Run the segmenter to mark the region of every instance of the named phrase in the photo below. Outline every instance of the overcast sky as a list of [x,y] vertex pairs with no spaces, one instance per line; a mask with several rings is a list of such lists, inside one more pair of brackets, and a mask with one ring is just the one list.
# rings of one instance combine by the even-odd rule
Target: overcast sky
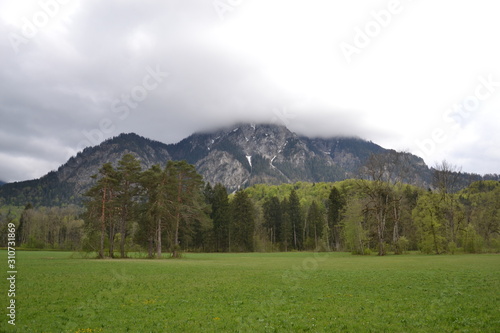
[[0,180],[11,181],[37,178],[58,167],[83,148],[124,132],[132,132],[167,143],[174,143],[195,132],[245,121],[283,124],[297,133],[312,136],[359,136],[388,148],[405,149],[422,157],[430,166],[444,159],[470,173],[500,173],[500,26],[498,1],[426,0],[359,0],[355,1],[309,0],[168,0],[161,1],[97,0],[3,0],[0,5]]

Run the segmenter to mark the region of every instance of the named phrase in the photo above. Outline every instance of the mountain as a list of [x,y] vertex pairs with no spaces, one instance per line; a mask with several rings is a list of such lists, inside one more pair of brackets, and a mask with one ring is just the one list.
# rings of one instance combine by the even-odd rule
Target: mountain
[[52,171],[39,179],[5,184],[0,189],[0,204],[24,205],[29,202],[35,205],[50,206],[72,203],[79,204],[83,194],[93,183],[91,176],[97,173],[101,166],[107,162],[112,162],[115,166],[124,154],[130,153],[139,158],[144,169],[148,168],[155,164],[164,164],[168,160],[172,159],[167,150],[168,146],[162,143],[145,138],[133,133],[129,134],[123,134],[105,141],[98,146],[88,147],[70,159],[56,171]]
[[[196,133],[175,144],[166,144],[145,138],[133,133],[120,135],[105,141],[97,146],[87,148],[70,159],[63,165],[39,179],[5,184],[0,189],[0,203],[19,205],[24,205],[28,202],[38,205],[50,206],[71,203],[80,203],[82,195],[93,183],[92,177],[105,162],[111,162],[115,165],[124,154],[130,153],[139,158],[144,170],[155,164],[165,165],[168,160],[185,160],[194,165],[205,181],[215,184],[220,182],[232,191],[259,183],[276,184],[304,181],[311,182],[336,181],[359,176],[358,171],[371,155],[390,151],[374,143],[357,138],[334,137],[330,138],[309,138],[295,134],[284,126],[267,124],[240,124],[232,127],[204,133]],[[432,172],[420,157],[405,153],[411,165],[407,182],[423,186],[429,186]]]
[[355,177],[359,168],[372,153],[380,153],[387,150],[373,143],[355,138],[345,138],[315,139],[299,136],[289,130],[284,126],[264,124],[255,125],[251,124],[240,124],[232,127],[212,132],[194,134],[175,145],[169,147],[172,157],[178,160],[184,159],[195,165],[198,171],[203,175],[205,180],[213,184],[220,182],[231,190],[249,186],[259,183],[278,184],[289,182],[306,181],[310,182],[335,181]]
[[0,186],[4,185],[5,184],[7,183],[5,182],[0,180]]

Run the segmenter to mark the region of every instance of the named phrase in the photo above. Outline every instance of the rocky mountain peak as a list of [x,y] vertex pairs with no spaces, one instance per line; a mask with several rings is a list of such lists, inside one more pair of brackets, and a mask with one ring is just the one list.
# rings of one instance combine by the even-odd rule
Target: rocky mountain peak
[[[163,167],[168,160],[185,160],[194,165],[207,182],[212,184],[221,183],[231,191],[258,183],[274,184],[289,183],[300,181],[318,182],[327,181],[336,181],[359,176],[358,171],[371,155],[389,151],[373,143],[357,138],[334,137],[330,138],[311,138],[297,135],[282,125],[241,123],[233,126],[211,131],[196,133],[175,144],[166,144],[148,139],[133,133],[123,134],[108,140],[95,147],[88,147],[70,159],[56,171],[50,173],[40,179],[3,185],[0,189],[0,202],[23,205],[27,202],[46,205],[80,202],[82,193],[92,184],[91,175],[96,174],[103,163],[110,162],[116,165],[123,155],[129,153],[137,157],[145,170],[156,163]],[[412,171],[415,176],[410,182],[422,185],[430,181],[430,171],[421,158],[412,155]]]

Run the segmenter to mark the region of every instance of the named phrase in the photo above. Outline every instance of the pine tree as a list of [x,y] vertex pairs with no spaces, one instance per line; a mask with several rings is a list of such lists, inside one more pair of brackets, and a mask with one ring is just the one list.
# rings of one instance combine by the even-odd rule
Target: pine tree
[[231,203],[232,221],[232,227],[229,233],[231,242],[229,251],[237,250],[240,251],[254,251],[254,246],[253,242],[255,227],[255,209],[253,204],[247,193],[244,191],[238,191],[233,199]]
[[324,217],[323,213],[318,205],[314,199],[312,203],[309,208],[306,221],[305,236],[306,243],[311,247],[311,243],[315,244],[314,245],[314,249],[318,249],[319,241],[321,239],[324,226]]
[[[293,244],[293,235],[291,226],[291,222],[289,208],[289,202],[287,198],[286,197],[281,201],[282,221],[280,233],[281,235],[281,239],[284,249],[284,251],[287,252],[290,245]],[[292,242],[289,241],[292,240]]]
[[336,187],[333,187],[328,198],[328,213],[327,215],[328,227],[331,233],[331,248],[340,251],[342,245],[341,241],[342,229],[340,222],[342,218],[342,213],[344,209],[346,203],[344,198],[340,192]]
[[303,217],[299,198],[295,190],[292,190],[288,199],[288,212],[290,221],[291,231],[292,231],[291,236],[293,237],[290,242],[296,250],[303,250],[303,241],[304,233],[303,235],[304,227],[304,221]]
[[166,171],[170,180],[172,183],[170,199],[172,210],[171,214],[173,219],[171,227],[173,238],[171,242],[172,252],[172,257],[177,258],[180,256],[179,249],[180,249],[179,236],[180,228],[188,229],[190,222],[197,218],[202,219],[207,218],[204,215],[205,208],[202,193],[202,188],[203,184],[202,177],[196,171],[194,166],[189,164],[185,161],[168,161]]
[[120,224],[119,229],[121,238],[120,241],[120,254],[123,259],[125,256],[125,242],[129,232],[128,228],[132,219],[136,216],[136,197],[139,192],[138,182],[141,169],[140,163],[132,154],[125,154],[118,163],[118,171],[117,202],[120,212],[119,222]]
[[19,224],[18,228],[16,232],[16,244],[21,245],[27,242],[28,241],[29,233],[30,214],[33,210],[33,207],[31,203],[28,203],[25,207],[21,215]]
[[114,252],[113,248],[115,228],[115,220],[116,216],[115,211],[115,194],[117,183],[118,183],[116,171],[110,163],[105,163],[100,169],[98,174],[92,176],[92,178],[97,179],[96,184],[86,192],[85,196],[89,198],[86,203],[87,209],[87,215],[90,221],[98,221],[98,226],[91,224],[91,228],[98,228],[100,234],[100,238],[98,248],[98,254],[99,258],[104,258],[104,246],[106,234],[106,229],[108,229],[109,247],[109,253],[110,257],[114,257]]
[[143,205],[143,216],[141,219],[141,226],[148,240],[149,246],[149,254],[150,258],[152,255],[151,250],[154,242],[156,245],[156,252],[157,258],[161,258],[162,252],[162,227],[165,222],[166,216],[168,212],[168,193],[170,190],[166,172],[161,169],[159,165],[153,165],[150,169],[143,172],[140,178],[140,182],[143,189],[146,201]]
[[279,200],[276,196],[267,199],[266,200],[263,205],[264,215],[264,227],[268,229],[269,233],[269,238],[273,244],[275,244],[282,241],[282,232],[283,216],[281,204]]
[[231,219],[231,215],[227,189],[221,184],[219,183],[215,185],[211,202],[212,211],[210,216],[213,222],[213,231],[215,239],[215,249],[217,252],[226,251],[229,249],[229,230]]

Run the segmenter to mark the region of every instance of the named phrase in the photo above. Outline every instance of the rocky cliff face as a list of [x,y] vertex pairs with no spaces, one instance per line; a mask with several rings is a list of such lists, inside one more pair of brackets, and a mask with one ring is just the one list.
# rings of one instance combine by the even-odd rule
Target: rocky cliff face
[[[195,165],[198,171],[203,175],[205,180],[213,184],[220,182],[226,186],[231,191],[258,183],[279,184],[286,182],[309,181],[309,182],[336,181],[359,176],[359,169],[364,164],[371,154],[377,154],[389,151],[373,143],[361,139],[337,137],[327,139],[302,137],[290,131],[284,126],[265,124],[241,124],[231,127],[211,132],[194,134],[175,145],[170,145],[168,149],[174,159],[184,159]],[[429,180],[431,173],[421,158],[412,155],[412,164],[422,164],[426,167],[419,168],[420,179],[415,177],[411,182],[425,185]]]
[[[108,140],[97,146],[86,148],[58,169],[37,180],[7,184],[0,188],[0,198],[4,203],[24,205],[28,202],[45,205],[79,202],[82,194],[92,185],[91,175],[96,174],[103,163],[110,162],[116,165],[124,154],[130,153],[140,159],[143,169],[148,168],[155,164],[165,165],[168,160],[185,160],[195,165],[199,173],[203,175],[204,180],[213,184],[222,183],[231,191],[258,183],[276,184],[301,181],[317,182],[324,181],[337,181],[358,176],[358,171],[371,154],[386,152],[387,150],[371,142],[353,138],[331,138],[327,139],[300,137],[283,126],[266,124],[240,124],[232,127],[205,133],[196,133],[176,144],[169,145],[142,137],[135,134],[123,134]],[[415,176],[409,182],[424,184],[430,180],[430,171],[421,158],[411,155]]]

